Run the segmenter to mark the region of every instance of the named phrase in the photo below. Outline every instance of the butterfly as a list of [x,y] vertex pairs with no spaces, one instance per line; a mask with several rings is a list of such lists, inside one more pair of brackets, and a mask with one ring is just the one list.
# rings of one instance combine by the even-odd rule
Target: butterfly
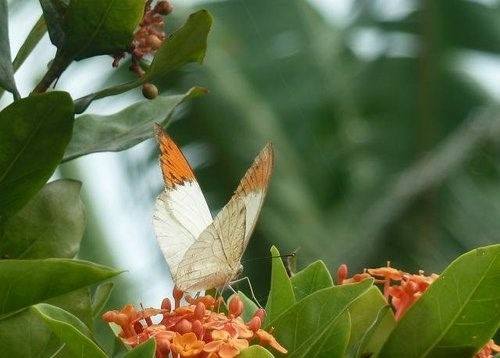
[[246,173],[230,200],[213,219],[191,167],[176,144],[160,125],[155,124],[155,133],[160,149],[160,164],[166,189],[156,199],[153,221],[156,236],[177,288],[183,291],[198,291],[227,286],[243,269],[240,262],[254,228],[266,194],[272,170],[274,158],[272,143],[268,143],[262,150]]

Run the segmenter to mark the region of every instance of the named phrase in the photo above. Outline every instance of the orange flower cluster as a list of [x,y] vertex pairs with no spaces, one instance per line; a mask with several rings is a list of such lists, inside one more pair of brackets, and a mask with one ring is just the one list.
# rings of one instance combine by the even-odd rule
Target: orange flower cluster
[[[394,307],[395,313],[395,319],[399,320],[408,309],[439,276],[435,273],[425,277],[423,270],[416,274],[410,274],[390,267],[390,262],[387,262],[387,266],[373,269],[365,269],[363,273],[359,274],[355,274],[352,278],[347,278],[348,272],[347,265],[342,264],[337,271],[337,285],[359,282],[366,278],[373,277],[376,284],[383,284],[383,291],[385,299]],[[500,353],[500,346],[496,345],[494,341],[490,340],[488,344],[480,351],[475,356],[475,358],[487,358],[492,357],[493,352]]]
[[358,282],[368,277],[374,277],[376,284],[383,284],[383,293],[387,301],[391,303],[395,310],[395,317],[397,321],[422,294],[429,286],[432,282],[438,278],[438,274],[432,274],[426,277],[422,270],[417,274],[410,274],[391,267],[389,261],[385,267],[370,269],[366,269],[363,273],[354,275],[352,278],[347,278],[347,265],[341,265],[337,272],[337,283],[340,284]]
[[[173,295],[176,307],[172,310],[171,302],[168,298],[164,299],[160,309],[148,308],[138,311],[130,304],[125,305],[120,311],[107,311],[102,317],[104,321],[114,323],[120,326],[122,330],[120,337],[124,343],[133,347],[153,337],[156,342],[156,358],[169,357],[171,352],[174,357],[230,358],[235,357],[244,349],[255,342],[263,346],[270,346],[283,354],[288,351],[278,343],[271,333],[260,328],[265,315],[264,309],[258,309],[250,321],[245,323],[240,316],[243,311],[243,303],[239,297],[235,295],[229,302],[227,315],[218,311],[223,298],[215,299],[210,295],[193,298],[187,295],[184,298],[188,305],[184,306],[179,305],[185,293],[174,288]],[[163,319],[158,323],[153,323],[152,317],[160,315]]]

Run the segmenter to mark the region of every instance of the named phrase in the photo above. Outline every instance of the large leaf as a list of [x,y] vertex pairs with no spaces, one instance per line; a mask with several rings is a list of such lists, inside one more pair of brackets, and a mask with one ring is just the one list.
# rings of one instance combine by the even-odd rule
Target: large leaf
[[73,103],[69,95],[64,92],[51,92],[44,94],[31,96],[17,101],[0,112],[0,219],[4,219],[24,206],[35,193],[44,185],[60,162],[71,136],[73,125]]
[[86,287],[117,275],[119,272],[107,267],[83,261],[63,259],[47,259],[43,260],[0,260],[0,315],[9,314],[29,306],[80,288]]
[[72,0],[64,16],[64,44],[61,49],[65,56],[77,60],[98,55],[108,54],[112,55],[130,49],[134,32],[143,16],[144,8],[144,2],[135,0]]
[[118,151],[126,149],[149,138],[153,135],[153,123],[157,122],[166,124],[176,109],[186,101],[207,92],[204,88],[194,87],[185,94],[165,97],[160,96],[152,100],[145,100],[132,105],[117,113],[105,116],[88,114],[78,117],[75,121],[73,136],[64,156],[65,161],[90,153],[106,151]]
[[17,90],[14,77],[14,72],[12,64],[8,31],[8,13],[7,0],[0,0],[0,72],[0,87],[6,88],[9,92],[13,93],[15,98],[19,98],[20,96]]
[[88,327],[74,315],[56,306],[50,305],[51,304],[40,303],[31,308],[34,312],[38,314],[51,329],[65,344],[75,355],[86,357],[101,357],[106,358],[107,356],[97,344],[91,340],[92,334]]
[[[280,314],[294,304],[296,301],[291,283],[286,270],[281,259],[272,260],[271,285],[266,307],[266,313],[265,324],[267,325],[270,321],[274,321]],[[270,251],[272,257],[279,257],[280,255],[276,247],[272,246]]]
[[366,357],[371,356],[378,351],[386,340],[396,324],[394,315],[389,305],[377,287],[373,286],[362,295],[349,306],[349,311],[351,319],[351,329],[349,342],[347,350],[347,356],[358,357]]
[[394,356],[404,351],[406,357],[428,357],[473,356],[493,336],[500,326],[500,287],[499,283],[500,271],[500,245],[493,245],[487,247],[479,248],[469,252],[456,259],[408,310],[399,322],[379,354],[381,357]]
[[287,349],[290,357],[320,356],[329,357],[340,357],[344,355],[349,340],[351,324],[348,310],[350,304],[356,300],[372,286],[372,280],[365,280],[357,284],[338,286],[322,289],[308,296],[285,311],[276,319],[268,323],[267,327],[274,327],[274,335],[280,344]]
[[[41,318],[31,310],[23,310],[0,320],[0,356],[5,357],[51,357],[57,352],[57,357],[74,357],[63,344],[58,337],[54,335]],[[76,316],[88,327],[92,327],[92,316],[90,306],[90,298],[88,289],[84,288],[54,298],[46,301],[46,303],[62,308]],[[26,344],[26,337],[29,337],[29,344]]]
[[84,208],[80,198],[81,183],[73,180],[57,180],[46,185],[18,212],[7,220],[3,237],[0,241],[0,257],[15,259],[35,259],[55,257],[64,258],[73,258],[78,251],[85,227],[85,217]]
[[324,288],[330,287],[334,284],[332,278],[326,266],[323,261],[316,261],[294,275],[290,278],[297,302],[312,293]]
[[201,62],[204,56],[206,49],[206,41],[212,20],[208,12],[204,10],[201,10],[191,15],[190,15],[185,24],[178,30],[167,40],[163,44],[157,52],[152,64],[144,76],[133,81],[120,85],[107,88],[95,93],[90,94],[75,101],[75,109],[76,113],[82,113],[90,104],[93,100],[122,93],[134,88],[146,82],[152,81],[158,77],[162,77],[185,64],[192,62]]

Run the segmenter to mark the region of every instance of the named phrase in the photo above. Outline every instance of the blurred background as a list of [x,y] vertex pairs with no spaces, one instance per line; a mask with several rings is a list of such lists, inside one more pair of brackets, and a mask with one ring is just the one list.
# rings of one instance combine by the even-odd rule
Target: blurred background
[[[500,202],[499,167],[500,122],[497,108],[500,95],[500,1],[433,0],[313,0],[235,0],[208,2],[172,1],[174,12],[166,18],[168,34],[180,26],[191,12],[205,7],[215,17],[204,64],[186,66],[158,85],[162,95],[183,93],[196,84],[208,88],[209,94],[188,103],[178,114],[168,131],[183,148],[196,173],[210,208],[215,213],[226,203],[255,156],[268,140],[273,142],[276,152],[276,165],[260,218],[243,260],[244,272],[251,280],[257,297],[264,303],[269,283],[271,245],[276,245],[283,255],[299,249],[296,259],[299,270],[314,261],[323,259],[333,274],[340,263],[348,264],[351,275],[367,267],[384,266],[389,259],[395,267],[408,271],[440,272],[456,257],[472,248],[500,242]],[[62,165],[57,175],[82,180],[88,227],[79,257],[124,269],[112,301],[114,308],[127,302],[158,306],[162,298],[170,295],[172,287],[168,270],[154,238],[151,221],[155,197],[162,189],[157,146],[151,139],[125,152],[94,154]],[[131,80],[126,61],[119,70],[111,69],[112,58],[104,56],[73,64],[56,85],[77,98],[106,85]],[[41,12],[35,1],[10,1],[12,49],[14,55]],[[55,52],[46,35],[33,56],[16,75],[23,96],[29,93]],[[94,102],[88,113],[113,113],[142,98],[138,89],[126,94]]]

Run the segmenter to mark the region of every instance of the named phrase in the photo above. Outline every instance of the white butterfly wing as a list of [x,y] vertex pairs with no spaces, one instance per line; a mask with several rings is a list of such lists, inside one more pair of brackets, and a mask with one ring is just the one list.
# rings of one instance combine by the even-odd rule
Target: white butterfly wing
[[211,225],[207,227],[185,253],[174,278],[178,288],[184,291],[198,291],[227,285],[241,270],[240,262],[244,249],[245,225],[246,212],[244,202],[235,198],[229,202],[218,214]]
[[193,244],[207,226],[212,223],[212,218],[207,204],[190,166],[181,151],[169,136],[163,130],[160,126],[156,125],[156,135],[161,149],[160,162],[165,184],[165,191],[159,195],[156,201],[153,219],[153,225],[158,242],[173,276],[174,277],[180,263],[189,247]]

